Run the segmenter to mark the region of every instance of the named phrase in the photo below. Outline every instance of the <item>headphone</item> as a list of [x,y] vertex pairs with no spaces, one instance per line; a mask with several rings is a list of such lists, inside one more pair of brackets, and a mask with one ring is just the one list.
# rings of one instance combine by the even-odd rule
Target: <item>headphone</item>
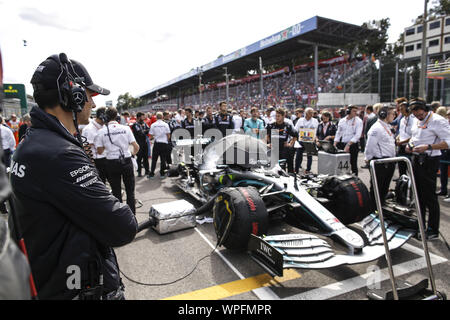
[[[72,112],[79,113],[83,110],[85,104],[88,100],[85,88],[83,86],[83,78],[78,75],[75,70],[71,61],[67,57],[66,53],[62,53],[58,55],[52,55],[49,59],[54,61],[60,66],[61,72],[56,80],[57,84],[58,91],[59,97],[59,101],[61,105],[64,110]],[[64,81],[61,86],[59,82],[61,77],[64,77]]]
[[387,106],[383,106],[378,113],[378,115],[379,119],[384,120],[386,119],[388,115],[389,107]]
[[99,109],[97,115],[96,114],[97,118],[98,118],[105,123],[105,124],[109,122],[108,119],[108,118],[106,114],[106,109]]
[[406,112],[408,113],[412,112],[410,110],[410,104],[406,101],[402,103],[400,104],[402,105],[399,105],[404,107]]
[[347,116],[350,115],[353,109],[356,109],[356,107],[352,105],[348,106],[348,107],[346,111],[346,114]]
[[421,109],[425,111],[425,112],[429,112],[432,110],[431,105],[430,105],[423,101],[419,100],[411,100],[413,101],[409,103],[409,108],[410,106],[412,110],[416,109],[415,107],[417,106],[418,109]]

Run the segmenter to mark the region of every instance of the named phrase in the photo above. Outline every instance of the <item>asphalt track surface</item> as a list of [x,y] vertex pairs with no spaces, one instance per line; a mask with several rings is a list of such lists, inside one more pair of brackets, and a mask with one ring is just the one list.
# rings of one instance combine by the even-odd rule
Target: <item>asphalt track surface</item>
[[[272,278],[266,273],[244,253],[233,253],[222,247],[216,249],[216,237],[213,224],[202,224],[195,228],[166,235],[159,235],[151,229],[141,232],[131,244],[116,249],[121,271],[129,277],[152,286],[139,285],[123,278],[126,289],[126,298],[132,300],[158,300],[163,299],[186,300],[321,300],[329,299],[348,300],[365,300],[370,287],[381,281],[381,289],[390,289],[390,284],[386,261],[384,256],[373,262],[354,266],[342,266],[322,271],[310,270],[285,270],[283,278]],[[137,217],[140,222],[147,219],[150,207],[155,204],[184,199],[198,206],[197,202],[174,186],[169,178],[161,181],[157,170],[155,179],[136,178],[136,197],[143,202],[143,206],[137,209]],[[392,252],[394,272],[399,282],[403,280],[412,282],[428,277],[425,260],[421,243],[412,238],[406,245]],[[441,238],[429,243],[436,284],[439,291],[450,294],[450,270],[449,265],[450,253]],[[444,203],[440,196],[441,210],[441,233],[450,241],[450,204]],[[269,229],[269,235],[303,232],[282,222],[277,222]],[[370,177],[369,170],[360,169],[360,177],[368,186]],[[169,285],[160,285],[172,282],[190,273],[199,261],[203,258],[194,272],[185,279]],[[313,172],[317,171],[317,162],[314,158]],[[363,165],[362,153],[360,155],[359,166]]]

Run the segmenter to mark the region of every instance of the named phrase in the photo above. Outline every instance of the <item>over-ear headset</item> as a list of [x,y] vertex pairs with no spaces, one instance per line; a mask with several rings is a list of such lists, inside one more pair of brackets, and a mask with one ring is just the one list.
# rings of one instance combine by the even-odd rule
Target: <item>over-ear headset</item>
[[400,106],[404,107],[406,112],[409,113],[410,113],[410,104],[406,101],[400,104],[402,105]]
[[421,100],[419,100],[413,99],[409,104],[411,111],[418,108],[424,110],[425,112],[429,112],[432,110],[430,105],[425,102]]
[[383,106],[378,113],[378,115],[379,119],[384,120],[386,119],[388,115],[389,107],[387,106]]
[[104,124],[105,122],[105,124],[109,122],[106,114],[106,109],[99,109],[97,112],[97,113],[96,117],[100,119]]
[[[73,66],[71,61],[68,59],[66,54],[62,53],[58,55],[52,55],[49,59],[53,60],[60,66],[61,72],[56,81],[57,83],[59,98],[61,106],[64,110],[73,112],[80,113],[84,107],[85,104],[88,100],[85,88],[83,86],[83,81],[81,77],[77,74]],[[59,83],[62,76],[64,80],[62,84]]]
[[356,107],[352,105],[348,106],[348,107],[346,111],[346,115],[350,115],[353,109],[356,109]]

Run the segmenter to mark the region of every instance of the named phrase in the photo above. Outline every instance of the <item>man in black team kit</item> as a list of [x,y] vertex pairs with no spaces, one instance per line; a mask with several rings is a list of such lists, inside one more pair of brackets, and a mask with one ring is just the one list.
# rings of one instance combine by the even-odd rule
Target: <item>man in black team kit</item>
[[[39,299],[120,299],[124,294],[117,261],[113,249],[129,243],[134,239],[137,231],[137,222],[129,206],[121,203],[108,190],[85,151],[79,134],[78,125],[88,123],[91,109],[95,107],[92,97],[98,94],[109,94],[108,90],[95,85],[84,66],[73,60],[69,60],[65,54],[50,56],[38,66],[31,80],[34,90],[34,97],[38,106],[31,110],[32,127],[14,154],[11,175],[12,197],[21,234],[25,240]],[[72,284],[75,273],[80,276],[80,286]],[[17,226],[10,220],[14,235]]]
[[190,136],[191,139],[195,138],[195,121],[193,117],[193,113],[191,108],[186,108],[185,111],[186,117],[187,118],[182,121],[182,128],[185,129],[189,132]]
[[139,146],[139,151],[137,155],[138,173],[138,177],[142,177],[142,165],[145,170],[145,175],[148,175],[150,173],[149,169],[148,152],[147,135],[149,134],[150,128],[145,122],[145,114],[139,111],[136,116],[138,120],[133,124],[131,128],[137,142]]
[[[280,160],[287,160],[289,157],[289,153],[291,149],[297,140],[297,133],[290,123],[285,121],[285,110],[282,108],[278,108],[276,111],[276,121],[272,123],[267,126],[267,142],[272,150],[272,153],[276,148],[275,143],[278,143],[279,157]],[[293,168],[287,169],[292,173]],[[290,136],[292,139],[288,142]]]
[[[227,108],[227,103],[225,102],[221,102],[219,106],[219,113],[216,117],[216,123],[217,129],[219,129],[222,134],[223,138],[227,136],[227,134],[232,134],[232,130],[234,129],[234,125],[232,120],[232,116],[228,113]],[[226,131],[229,130],[229,132]]]
[[202,130],[204,135],[206,131],[210,129],[216,129],[217,127],[216,118],[213,114],[213,111],[211,106],[208,106],[206,109],[206,115],[203,119],[202,124]]

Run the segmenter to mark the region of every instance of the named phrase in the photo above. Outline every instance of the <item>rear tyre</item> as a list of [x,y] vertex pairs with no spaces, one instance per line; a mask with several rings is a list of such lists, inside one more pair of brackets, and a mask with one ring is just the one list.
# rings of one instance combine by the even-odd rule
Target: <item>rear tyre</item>
[[268,214],[265,205],[256,188],[250,187],[248,188],[228,188],[221,191],[216,198],[213,210],[213,216],[215,229],[218,240],[218,244],[226,247],[227,249],[235,251],[245,251],[251,235],[261,236],[267,233],[268,225]]

